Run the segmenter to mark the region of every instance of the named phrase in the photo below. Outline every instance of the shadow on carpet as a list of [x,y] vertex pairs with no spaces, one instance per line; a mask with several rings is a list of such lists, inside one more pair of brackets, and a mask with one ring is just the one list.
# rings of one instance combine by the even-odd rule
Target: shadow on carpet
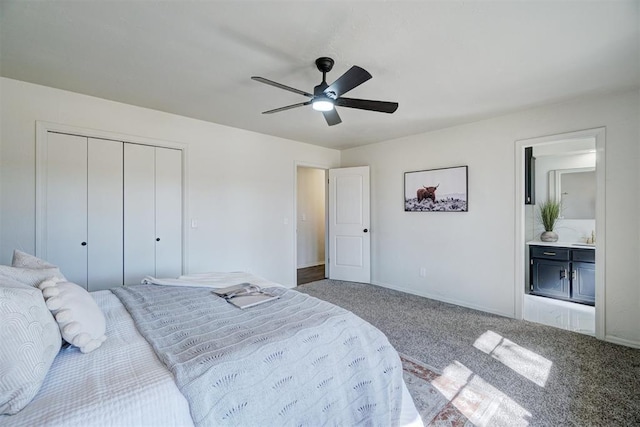
[[403,377],[417,409],[421,416],[425,426],[479,426],[486,425],[492,415],[501,403],[481,390],[462,381],[446,376],[431,367],[400,353],[403,369]]

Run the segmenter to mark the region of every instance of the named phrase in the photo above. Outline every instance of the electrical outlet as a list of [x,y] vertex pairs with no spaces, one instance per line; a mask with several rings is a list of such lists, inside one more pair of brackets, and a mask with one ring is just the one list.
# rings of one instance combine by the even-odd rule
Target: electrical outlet
[[420,277],[426,277],[426,269],[425,267],[421,267],[419,273]]

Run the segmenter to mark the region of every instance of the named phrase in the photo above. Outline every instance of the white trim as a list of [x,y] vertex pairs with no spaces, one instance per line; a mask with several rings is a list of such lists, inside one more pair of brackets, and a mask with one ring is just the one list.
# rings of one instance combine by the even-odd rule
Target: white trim
[[302,269],[306,268],[315,267],[321,265],[325,265],[327,264],[323,261],[319,261],[321,262],[315,262],[304,264],[300,266],[297,267],[297,269]]
[[525,292],[523,281],[525,276],[525,236],[524,219],[525,213],[524,206],[524,148],[529,146],[550,144],[569,139],[595,138],[596,154],[596,270],[596,295],[595,299],[596,337],[602,340],[610,340],[606,334],[605,313],[606,306],[605,267],[606,229],[605,225],[606,203],[605,157],[606,127],[578,131],[515,141],[515,192],[515,235],[514,252],[515,274],[514,280],[515,292],[515,318],[523,319],[523,304]]
[[453,298],[444,297],[440,294],[434,294],[420,290],[410,289],[405,287],[378,281],[372,281],[371,284],[382,287],[388,288],[409,294],[415,295],[431,299],[437,301],[451,304],[488,313],[499,315],[504,317],[513,318],[513,314],[511,313],[494,310],[483,306],[468,303],[468,301],[464,301]]
[[84,137],[108,140],[181,150],[182,154],[182,273],[188,275],[188,246],[189,221],[188,196],[188,161],[189,155],[188,145],[184,143],[124,134],[43,121],[36,121],[36,195],[35,206],[36,210],[35,239],[35,251],[37,256],[46,258],[44,251],[46,247],[46,200],[47,152],[46,148],[48,132],[52,132],[76,135]]
[[606,335],[604,339],[604,340],[608,342],[625,346],[640,349],[640,341],[635,341],[617,337],[615,336],[610,335]]
[[[294,255],[293,287],[297,287],[297,269],[302,267],[298,267],[297,256],[297,217],[297,206],[298,202],[297,197],[297,191],[298,167],[320,169],[325,171],[325,277],[329,277],[329,241],[328,234],[329,230],[328,213],[328,171],[331,167],[326,164],[321,164],[295,160],[294,163],[293,173],[294,177],[293,182],[293,216],[291,221],[293,229],[293,257]],[[314,265],[320,265],[319,263]]]

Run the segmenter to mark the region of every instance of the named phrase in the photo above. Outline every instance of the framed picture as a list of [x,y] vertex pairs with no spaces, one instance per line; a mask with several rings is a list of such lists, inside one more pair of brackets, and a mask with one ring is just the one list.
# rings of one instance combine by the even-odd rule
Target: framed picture
[[406,212],[468,212],[467,200],[468,194],[468,166],[454,167],[419,171],[405,172],[404,177],[404,203]]

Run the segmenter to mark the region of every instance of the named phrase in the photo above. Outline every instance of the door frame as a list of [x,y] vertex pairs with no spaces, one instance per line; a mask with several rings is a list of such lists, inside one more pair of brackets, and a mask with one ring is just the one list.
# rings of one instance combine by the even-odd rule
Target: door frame
[[524,283],[526,263],[525,250],[525,215],[524,184],[525,156],[524,151],[526,147],[550,144],[570,139],[589,138],[595,138],[596,160],[596,228],[597,232],[596,247],[596,285],[595,308],[595,337],[604,341],[606,335],[605,312],[606,293],[605,280],[605,260],[606,236],[605,207],[606,203],[605,186],[605,161],[606,127],[596,128],[520,140],[515,141],[515,244],[514,251],[515,275],[514,279],[515,319],[523,319],[523,309],[525,294]]
[[188,222],[189,215],[188,202],[188,175],[189,154],[188,145],[183,143],[118,133],[44,121],[36,121],[36,155],[35,182],[36,186],[35,213],[35,256],[46,257],[42,249],[46,247],[46,200],[47,152],[46,148],[48,132],[54,132],[92,138],[181,150],[182,156],[182,274],[188,274]]
[[329,264],[328,260],[329,254],[329,240],[328,236],[329,230],[329,222],[328,218],[329,208],[328,192],[329,188],[328,179],[328,171],[332,167],[326,164],[322,164],[300,161],[294,161],[293,198],[293,226],[294,230],[293,237],[293,251],[294,261],[293,265],[294,269],[293,275],[294,279],[294,287],[297,286],[298,242],[297,224],[298,218],[298,193],[297,189],[298,181],[298,168],[300,167],[324,170],[325,176],[325,213],[324,217],[325,225],[325,234],[324,238],[325,242],[325,278],[329,277]]

